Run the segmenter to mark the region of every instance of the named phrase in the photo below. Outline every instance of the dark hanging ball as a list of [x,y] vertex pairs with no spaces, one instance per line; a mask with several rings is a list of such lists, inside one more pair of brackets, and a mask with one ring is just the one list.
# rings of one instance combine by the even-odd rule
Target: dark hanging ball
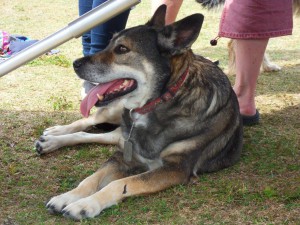
[[210,42],[211,46],[216,46],[217,44],[217,40],[216,39],[212,39]]

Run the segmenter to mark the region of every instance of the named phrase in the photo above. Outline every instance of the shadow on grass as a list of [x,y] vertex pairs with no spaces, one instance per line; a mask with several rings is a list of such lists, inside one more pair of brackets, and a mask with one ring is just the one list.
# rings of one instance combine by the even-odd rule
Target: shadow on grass
[[[294,144],[296,145],[294,147],[298,148],[300,140],[300,122],[299,118],[300,112],[300,104],[296,105],[287,107],[282,110],[275,111],[268,113],[261,114],[260,124],[255,126],[249,127],[244,127],[245,134],[244,137],[246,143],[255,143],[259,147],[267,147],[265,146],[261,146],[261,143],[268,140],[272,140],[278,142],[283,138],[289,140],[295,140],[291,142],[284,143],[288,146]],[[285,148],[285,144],[281,146],[276,146],[276,150],[277,149]],[[291,149],[285,149],[289,151]],[[272,149],[270,145],[270,150]]]
[[[104,150],[102,145],[90,144],[64,148],[53,153],[41,157],[37,156],[33,149],[33,144],[45,128],[58,124],[67,124],[81,117],[79,113],[69,112],[5,111],[0,109],[1,118],[0,123],[0,155],[1,161],[0,182],[1,190],[0,197],[1,201],[0,210],[4,219],[9,218],[17,223],[23,223],[25,217],[28,224],[37,222],[64,223],[65,219],[57,216],[53,217],[46,212],[44,203],[51,197],[69,190],[76,186],[83,179],[98,169],[101,163],[105,161],[114,147]],[[211,186],[222,188],[218,183],[227,176],[243,185],[246,181],[250,192],[243,192],[244,202],[242,208],[249,207],[250,211],[254,201],[258,205],[265,201],[273,201],[285,204],[295,211],[299,202],[299,177],[299,143],[300,129],[299,115],[300,105],[296,105],[268,114],[262,114],[261,125],[245,128],[244,148],[241,160],[238,165],[223,172],[207,175]],[[142,204],[145,200],[136,200],[137,202],[123,203],[130,207],[130,215],[137,215],[135,204]],[[172,196],[178,188],[164,194],[167,202],[172,201]],[[201,195],[201,199],[209,206],[212,195]],[[124,210],[118,208],[119,220],[128,215]],[[215,200],[222,202],[224,196],[218,192],[219,198]],[[237,204],[232,194],[232,200],[225,204]],[[153,206],[160,200],[153,195]],[[106,216],[107,223],[112,217]],[[212,203],[212,207],[216,207],[216,203]],[[139,220],[143,220],[141,212]],[[183,186],[191,189],[196,187]],[[156,210],[153,214],[160,214]],[[193,195],[193,199],[198,197]],[[268,211],[268,207],[263,210]]]
[[[283,182],[296,181],[296,177],[300,177],[300,153],[299,149],[300,143],[300,123],[299,119],[300,111],[300,105],[294,105],[286,108],[282,110],[273,112],[268,114],[261,114],[261,120],[260,125],[244,128],[244,146],[241,163],[245,166],[250,173],[268,178],[266,179],[280,177]],[[298,178],[298,188],[300,184],[300,180]],[[278,184],[280,186],[284,184]]]
[[269,95],[281,93],[298,94],[300,93],[300,73],[299,75],[300,68],[300,64],[296,64],[292,65],[287,65],[282,68],[282,70],[275,72],[266,72],[261,74],[258,80],[258,84],[257,89],[258,94],[265,94]]

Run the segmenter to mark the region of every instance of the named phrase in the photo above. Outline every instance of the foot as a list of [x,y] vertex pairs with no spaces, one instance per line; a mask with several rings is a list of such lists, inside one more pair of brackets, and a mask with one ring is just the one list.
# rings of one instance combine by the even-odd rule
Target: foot
[[255,125],[259,123],[259,117],[260,117],[259,113],[256,109],[255,103],[254,96],[248,94],[244,92],[245,88],[235,88],[236,87],[233,88],[237,96],[239,104],[240,111],[243,121],[243,125],[246,126],[250,126]]
[[249,94],[245,91],[246,89],[246,87],[233,87],[234,91],[235,92],[239,103],[240,113],[245,116],[252,116],[256,114],[256,110],[255,99],[253,93]]
[[243,115],[242,113],[241,117],[242,115],[243,125],[246,126],[250,126],[257,125],[259,123],[260,115],[258,111],[257,109],[255,114],[250,116],[248,115]]

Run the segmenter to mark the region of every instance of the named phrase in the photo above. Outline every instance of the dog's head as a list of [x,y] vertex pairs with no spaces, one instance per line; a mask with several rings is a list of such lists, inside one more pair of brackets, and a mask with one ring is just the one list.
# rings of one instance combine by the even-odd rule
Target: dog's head
[[162,5],[157,10],[149,22],[144,25],[124,30],[114,35],[107,48],[102,51],[91,56],[80,58],[74,62],[74,68],[78,76],[83,79],[98,85],[88,93],[86,102],[83,101],[83,109],[88,111],[94,104],[101,105],[108,104],[116,99],[125,98],[124,106],[129,109],[140,107],[150,100],[161,94],[170,78],[171,67],[170,62],[171,58],[177,55],[183,54],[190,49],[191,45],[198,37],[203,21],[203,15],[199,14],[195,14],[187,17],[171,25],[165,26],[166,5]]

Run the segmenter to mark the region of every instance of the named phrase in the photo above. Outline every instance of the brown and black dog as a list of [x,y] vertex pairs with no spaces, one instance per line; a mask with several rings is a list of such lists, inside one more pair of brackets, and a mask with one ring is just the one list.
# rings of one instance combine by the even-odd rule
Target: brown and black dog
[[[226,75],[213,62],[192,53],[191,46],[198,37],[204,18],[200,13],[192,15],[166,27],[164,20],[167,6],[163,5],[157,10],[152,18],[147,24],[124,30],[114,36],[106,49],[94,55],[75,60],[74,69],[79,77],[97,85],[88,94],[81,104],[81,110],[85,118],[68,125],[52,127],[46,130],[35,145],[39,154],[48,153],[63,146],[93,142],[119,145],[115,153],[98,171],[81,182],[75,189],[52,198],[46,206],[50,212],[61,213],[65,216],[78,220],[83,218],[96,216],[103,210],[130,196],[147,194],[157,192],[174,185],[187,183],[192,176],[203,173],[216,171],[231,166],[239,160],[242,146],[242,127],[237,98]],[[92,134],[81,132],[88,127],[103,122],[119,124],[119,128],[109,133]],[[90,109],[95,105],[100,107],[95,114],[88,116]]]

